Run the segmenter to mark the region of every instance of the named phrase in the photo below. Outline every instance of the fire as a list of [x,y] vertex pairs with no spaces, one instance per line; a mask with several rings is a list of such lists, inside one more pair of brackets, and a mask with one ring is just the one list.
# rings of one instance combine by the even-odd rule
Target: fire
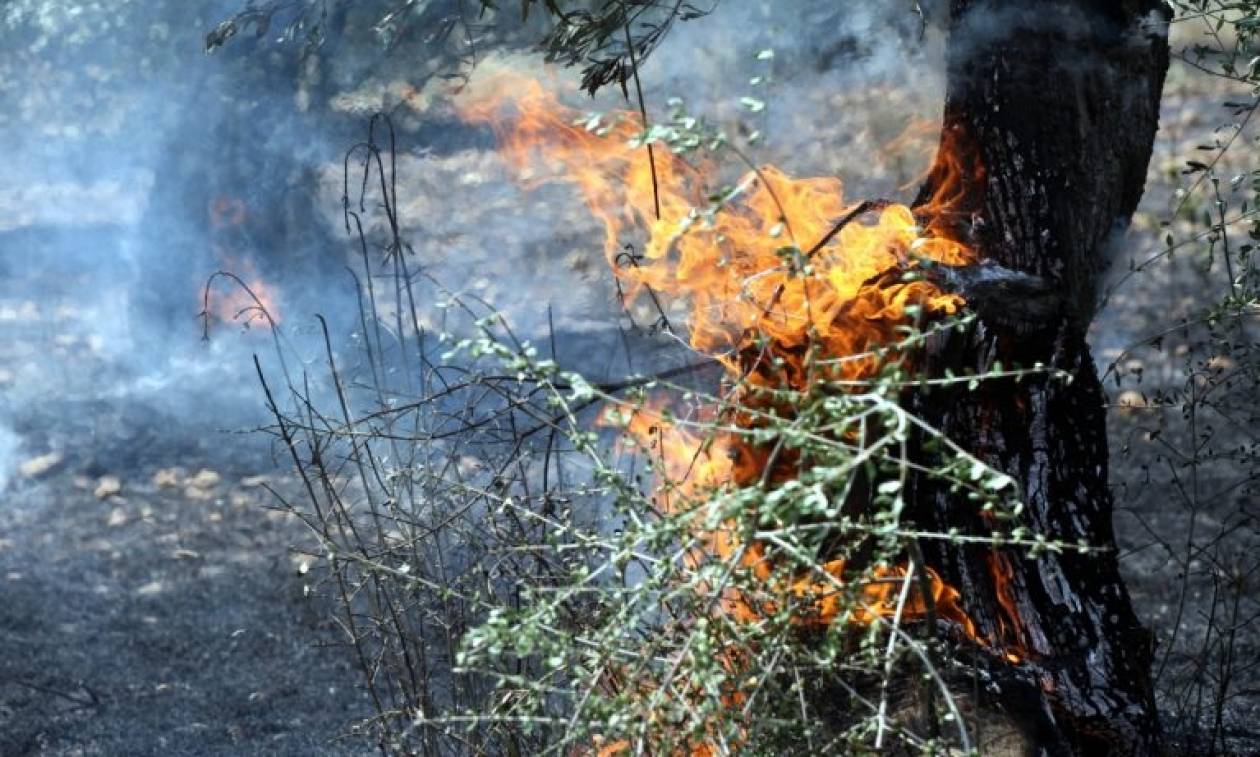
[[[221,195],[212,199],[207,208],[208,219],[214,235],[211,247],[222,273],[216,274],[200,293],[203,303],[203,316],[225,323],[238,322],[247,327],[256,322],[271,326],[278,324],[281,319],[278,294],[275,287],[265,281],[251,260],[231,251],[233,232],[243,226],[249,219],[249,209],[240,198]],[[216,278],[227,278],[225,285],[213,290],[209,285]]]
[[[687,558],[694,568],[709,556],[724,560],[738,558],[740,567],[748,569],[755,578],[773,587],[769,594],[787,594],[809,609],[794,616],[794,621],[803,625],[828,625],[845,611],[847,622],[865,625],[879,618],[890,619],[896,614],[897,595],[907,572],[905,566],[875,567],[872,581],[858,587],[856,605],[838,590],[845,575],[846,561],[835,558],[819,566],[825,575],[795,575],[786,585],[773,586],[782,580],[761,543],[743,545],[732,526],[697,531],[702,547]],[[721,435],[708,445],[702,438],[666,421],[661,408],[649,406],[635,410],[623,427],[648,450],[658,465],[663,484],[658,492],[657,503],[665,513],[678,513],[694,506],[708,492],[733,484],[749,484],[748,471],[761,471],[766,461],[749,445],[731,434]],[[974,624],[962,607],[960,592],[942,581],[937,573],[929,568],[925,570],[931,601],[926,599],[915,581],[900,617],[907,621],[926,619],[930,613],[956,624],[970,638],[979,639]],[[753,623],[778,609],[771,604],[746,597],[736,590],[728,589],[720,597],[722,611],[739,620]],[[757,464],[746,464],[745,456],[758,456]]]
[[[689,162],[671,151],[656,149],[654,167],[634,145],[644,132],[637,113],[587,117],[562,106],[543,84],[517,75],[501,74],[488,81],[474,82],[455,105],[466,122],[490,125],[500,142],[501,154],[526,187],[557,180],[575,185],[604,230],[604,256],[631,300],[647,292],[687,302],[690,345],[722,361],[733,399],[723,421],[737,428],[755,428],[755,413],[781,415],[792,411],[773,405],[764,389],[804,392],[820,386],[851,387],[875,376],[885,364],[909,357],[874,352],[898,341],[898,328],[919,318],[955,314],[964,300],[915,274],[926,264],[966,265],[977,256],[950,233],[967,177],[959,157],[946,149],[928,176],[933,196],[913,209],[903,204],[846,202],[841,181],[830,177],[795,179],[771,165],[748,171],[716,202],[704,178],[714,173],[701,157]],[[719,489],[785,481],[795,475],[795,465],[729,431],[704,438],[667,419],[662,407],[649,405],[619,419],[632,438],[652,456],[662,482],[655,499],[664,513],[683,513]],[[698,550],[687,558],[696,564],[705,559],[735,561],[769,586],[765,595],[783,597],[807,609],[793,618],[802,625],[826,625],[843,616],[847,623],[865,624],[894,617],[907,566],[877,567],[868,581],[853,587],[859,602],[837,591],[847,578],[845,560],[823,562],[820,571],[782,576],[764,543],[744,541],[732,526],[697,531]],[[963,634],[990,648],[962,607],[960,593],[929,568],[922,568],[928,592],[916,578],[899,615],[903,622],[935,617],[954,622]],[[722,613],[753,623],[778,609],[773,602],[726,590],[719,596]],[[637,252],[627,252],[627,239],[643,239]]]
[[998,602],[1004,616],[998,619],[999,626],[998,633],[999,639],[1007,650],[1002,654],[1008,662],[1017,663],[1021,661],[1021,656],[1009,650],[1013,648],[1023,649],[1022,644],[1017,638],[1020,626],[1017,605],[1013,589],[1014,583],[1013,570],[1008,556],[994,551],[987,556],[989,567],[995,579],[995,585]]
[[281,318],[276,289],[264,280],[250,261],[228,258],[219,274],[214,278],[229,278],[217,287],[206,285],[201,293],[203,301],[203,316],[225,323],[238,322],[247,328],[256,322],[268,326],[279,325]]
[[[705,215],[710,190],[703,178],[710,172],[662,149],[655,172],[629,144],[642,130],[634,114],[622,114],[586,129],[576,113],[561,106],[539,82],[505,74],[477,88],[458,105],[466,121],[489,124],[499,138],[503,154],[521,176],[530,177],[538,162],[557,172],[554,178],[578,185],[591,212],[604,223],[606,260],[633,295],[646,288],[688,300],[690,339],[696,349],[713,354],[748,346],[752,335],[768,337],[780,353],[800,348],[812,341],[829,357],[858,355],[892,340],[893,329],[906,320],[906,307],[913,304],[933,312],[954,313],[962,304],[961,297],[943,292],[926,281],[873,282],[878,275],[910,266],[917,257],[955,266],[973,261],[971,252],[959,242],[923,230],[910,207],[892,204],[879,211],[873,223],[851,222],[820,246],[838,220],[859,206],[845,203],[842,183],[836,178],[793,179],[769,165],[742,177],[722,211]],[[648,239],[633,262],[623,255],[623,236],[642,227]],[[867,378],[878,366],[874,360],[845,362],[843,378]],[[529,185],[554,177],[526,178]]]

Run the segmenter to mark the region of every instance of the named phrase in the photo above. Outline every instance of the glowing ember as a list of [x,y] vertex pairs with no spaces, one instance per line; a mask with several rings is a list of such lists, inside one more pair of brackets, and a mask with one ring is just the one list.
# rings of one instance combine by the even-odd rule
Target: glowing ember
[[[665,513],[693,507],[707,493],[732,483],[751,484],[750,473],[761,475],[767,457],[733,434],[723,434],[711,443],[665,420],[660,408],[646,407],[635,411],[625,427],[654,457],[662,468],[661,476],[669,485],[661,487],[656,501]],[[896,614],[897,596],[907,570],[901,566],[874,569],[874,581],[861,586],[857,594],[858,606],[838,590],[846,565],[844,560],[834,559],[819,566],[826,575],[800,575],[785,588],[791,595],[813,605],[810,613],[796,615],[795,622],[808,625],[827,625],[846,609],[848,622],[869,624],[876,616],[890,620]],[[978,639],[975,626],[962,607],[959,591],[944,583],[930,567],[926,571],[932,602],[925,601],[916,581],[901,614],[902,620],[922,620],[932,611],[936,617],[955,622],[968,637]],[[774,567],[763,545],[754,542],[743,549],[734,527],[721,527],[698,534],[703,544],[702,553],[689,558],[695,566],[707,555],[729,560],[739,555],[740,564],[762,582],[775,582]],[[745,598],[730,588],[720,597],[722,610],[741,621],[753,622],[774,612],[776,607]],[[757,464],[745,464],[745,458],[756,458]]]
[[266,326],[277,325],[281,320],[277,296],[274,288],[263,280],[249,260],[238,262],[229,259],[224,266],[199,293],[203,301],[203,315],[223,323],[239,323],[247,328],[256,323]]
[[245,224],[250,215],[245,204],[240,198],[222,195],[214,198],[208,205],[207,212],[211,227],[217,238],[211,245],[213,253],[223,273],[216,274],[212,279],[224,278],[216,289],[206,285],[199,294],[203,301],[203,315],[221,322],[237,322],[247,327],[257,322],[266,325],[277,325],[281,319],[276,290],[261,277],[251,260],[241,257],[229,250],[232,231]]

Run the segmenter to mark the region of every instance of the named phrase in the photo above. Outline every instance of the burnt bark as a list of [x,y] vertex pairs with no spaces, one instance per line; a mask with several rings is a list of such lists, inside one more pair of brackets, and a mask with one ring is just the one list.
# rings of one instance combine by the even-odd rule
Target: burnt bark
[[[1032,558],[1025,550],[924,541],[924,554],[961,593],[981,635],[995,653],[988,680],[989,701],[1006,707],[1044,754],[1153,754],[1159,747],[1159,732],[1149,673],[1153,637],[1139,623],[1120,575],[1112,527],[1103,392],[1085,339],[1109,249],[1127,224],[1141,196],[1158,120],[1160,93],[1168,61],[1166,8],[1148,0],[1037,0],[1019,3],[951,1],[945,129],[938,166],[962,164],[961,189],[951,206],[950,228],[992,266],[1044,287],[1031,311],[1014,300],[981,308],[979,322],[967,333],[952,335],[928,347],[927,370],[986,371],[998,360],[1005,366],[1044,364],[1072,378],[983,382],[975,392],[962,388],[920,393],[912,401],[915,411],[966,449],[1016,479],[1025,507],[1020,523],[1051,540],[1091,545],[1089,554],[1044,552]],[[988,535],[999,525],[981,512],[974,512],[938,482],[925,477],[914,484],[915,519],[922,526]],[[930,177],[922,198],[931,197],[945,175],[943,168]],[[1002,659],[1006,651],[1019,657],[1017,664]]]

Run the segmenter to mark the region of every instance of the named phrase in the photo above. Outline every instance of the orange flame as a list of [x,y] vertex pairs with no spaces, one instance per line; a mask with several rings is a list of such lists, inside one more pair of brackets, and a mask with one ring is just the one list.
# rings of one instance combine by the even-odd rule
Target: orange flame
[[[858,206],[844,203],[842,182],[834,178],[793,179],[770,165],[742,177],[721,213],[704,214],[709,204],[703,171],[673,154],[658,150],[655,183],[650,165],[628,143],[642,133],[632,113],[583,123],[538,82],[511,74],[474,88],[458,105],[465,121],[489,124],[500,140],[502,153],[529,185],[551,177],[578,185],[591,211],[605,226],[605,255],[619,278],[637,292],[646,287],[690,301],[689,336],[695,348],[712,353],[741,347],[753,333],[768,337],[780,349],[799,348],[812,340],[829,357],[856,355],[892,341],[893,328],[905,321],[906,307],[913,304],[941,313],[954,313],[962,304],[961,298],[924,281],[872,282],[881,273],[908,267],[916,257],[956,266],[973,260],[970,250],[947,237],[924,233],[910,208],[894,204],[881,209],[874,224],[850,223],[805,260],[805,253],[826,236],[836,222]],[[631,263],[622,255],[625,232],[641,227],[648,233],[640,258]],[[848,378],[867,376],[878,366],[872,361],[846,363]],[[558,174],[534,178],[538,162]],[[654,183],[661,217],[655,218]],[[809,275],[800,275],[805,262],[813,268]]]
[[[707,441],[665,420],[661,408],[649,406],[637,409],[623,424],[629,434],[649,451],[665,484],[658,488],[656,502],[666,514],[684,512],[708,493],[734,483],[749,483],[748,472],[760,472],[766,461],[755,449],[734,434],[720,434]],[[866,625],[878,619],[891,619],[896,615],[898,594],[908,571],[905,566],[875,567],[872,581],[855,588],[857,603],[841,592],[847,562],[836,558],[819,565],[822,574],[795,575],[786,586],[775,586],[771,594],[788,593],[792,598],[803,601],[811,610],[793,615],[793,621],[805,625],[828,625],[844,612],[848,622]],[[779,580],[762,544],[754,542],[744,548],[733,523],[696,531],[701,547],[686,559],[695,568],[709,555],[728,561],[736,558],[757,580],[771,584]],[[931,601],[925,600],[919,582],[913,581],[900,617],[906,621],[923,620],[933,611],[937,617],[954,622],[970,638],[979,639],[973,622],[962,608],[960,592],[942,581],[936,571],[925,569]],[[776,611],[775,603],[752,600],[734,589],[723,590],[720,600],[722,611],[741,621],[754,622]],[[748,457],[759,457],[758,461],[750,464]]]
[[[872,353],[898,341],[897,328],[915,321],[915,311],[928,315],[953,315],[964,305],[962,298],[912,274],[926,261],[948,265],[972,264],[977,256],[951,234],[952,218],[962,212],[967,178],[961,158],[946,148],[927,178],[934,194],[921,205],[845,203],[842,183],[836,178],[794,179],[771,165],[747,172],[716,206],[704,178],[712,172],[664,149],[655,151],[655,171],[634,144],[644,133],[636,113],[586,118],[562,105],[541,83],[515,74],[501,74],[488,81],[475,81],[455,104],[465,122],[489,125],[499,139],[502,155],[526,187],[557,180],[575,185],[604,230],[604,254],[631,299],[647,291],[680,299],[689,305],[688,329],[691,346],[721,359],[734,390],[734,406],[781,414],[791,410],[771,406],[758,387],[806,392],[816,381],[860,381],[873,377],[892,358]],[[621,420],[631,437],[654,457],[661,480],[656,502],[665,513],[682,513],[716,490],[793,476],[792,467],[733,432],[702,438],[666,418],[660,406],[640,408]],[[865,624],[894,617],[906,566],[876,568],[873,580],[855,587],[857,606],[837,591],[847,566],[838,558],[820,565],[822,571],[792,576],[786,586],[772,586],[769,594],[795,600],[813,610],[793,619],[801,624],[830,624],[843,613],[845,621]],[[708,558],[735,560],[760,580],[783,583],[764,544],[742,542],[732,523],[696,533],[700,548],[688,558],[694,564]],[[955,622],[965,635],[982,642],[955,589],[925,567],[928,598],[915,580],[900,614],[903,622],[935,616]],[[777,608],[729,589],[719,596],[722,611],[739,620],[758,621]],[[736,410],[728,420],[745,429],[758,424]],[[638,255],[626,255],[626,240],[643,239]],[[600,750],[600,754],[618,752],[628,744],[619,741]]]
[[247,327],[256,323],[267,326],[280,323],[281,317],[276,289],[264,280],[249,260],[236,261],[229,257],[223,264],[223,270],[231,273],[239,280],[219,282],[217,287],[204,291],[206,313],[212,318],[223,323],[239,323]]
[[216,238],[210,245],[221,270],[231,273],[238,280],[226,282],[216,291],[205,290],[201,295],[206,299],[204,305],[208,316],[225,323],[238,322],[247,327],[257,322],[267,325],[279,323],[281,319],[276,289],[264,280],[250,259],[241,257],[229,251],[231,246],[228,241],[232,231],[246,224],[251,217],[244,200],[228,195],[218,195],[209,202],[207,209],[208,220]]

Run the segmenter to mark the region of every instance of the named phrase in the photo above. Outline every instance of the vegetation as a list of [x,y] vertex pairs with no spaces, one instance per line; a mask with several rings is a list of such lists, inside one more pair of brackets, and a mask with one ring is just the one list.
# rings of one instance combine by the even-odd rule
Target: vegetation
[[[1162,283],[1180,276],[1197,292],[1191,305],[1162,313],[1145,334],[1110,360],[1105,379],[1117,389],[1117,452],[1136,471],[1131,481],[1120,481],[1124,517],[1137,523],[1140,534],[1130,546],[1134,565],[1175,564],[1178,581],[1161,599],[1159,613],[1152,619],[1159,646],[1154,669],[1167,731],[1186,753],[1233,753],[1229,710],[1251,696],[1239,681],[1247,676],[1254,648],[1243,630],[1257,618],[1254,508],[1260,471],[1254,434],[1260,370],[1255,344],[1258,288],[1255,249],[1260,235],[1254,115],[1258,104],[1257,31],[1260,27],[1260,4],[1206,1],[1174,3],[1178,17],[1174,29],[1183,43],[1173,51],[1186,68],[1170,88],[1190,92],[1186,106],[1223,113],[1221,122],[1184,135],[1192,151],[1166,163],[1170,183],[1178,187],[1151,219],[1152,247],[1121,262],[1106,298],[1165,286],[1159,301],[1176,297],[1179,288]],[[1151,499],[1173,499],[1177,515],[1171,518],[1152,512]],[[1190,608],[1195,597],[1207,598],[1205,611]]]
[[[622,745],[655,751],[695,748],[777,751],[805,746],[817,750],[892,747],[931,751],[947,743],[974,749],[982,742],[968,703],[989,659],[1008,654],[976,637],[952,590],[924,565],[917,544],[932,538],[962,543],[977,537],[923,531],[904,521],[903,482],[923,467],[907,454],[913,437],[943,452],[931,474],[1003,526],[980,540],[1031,551],[1089,548],[1050,542],[1010,521],[1018,509],[1008,477],[955,446],[903,408],[898,398],[921,383],[977,385],[989,376],[919,377],[911,358],[934,333],[967,326],[970,315],[903,323],[895,340],[864,354],[825,357],[818,342],[816,371],[825,376],[839,363],[873,362],[870,378],[817,382],[769,391],[749,377],[729,376],[721,395],[679,378],[714,369],[711,360],[603,386],[561,369],[542,347],[516,340],[509,324],[487,306],[446,293],[434,282],[408,275],[401,239],[363,240],[391,251],[383,272],[364,254],[360,282],[395,275],[389,294],[363,291],[364,358],[374,379],[356,390],[328,355],[340,409],[328,414],[297,384],[290,399],[270,394],[277,429],[307,482],[310,501],[289,504],[317,534],[345,613],[341,619],[379,708],[378,736],[391,750],[429,752],[469,749],[503,754]],[[735,487],[684,469],[721,464],[727,454],[771,448],[799,474]],[[371,141],[359,154],[376,194],[349,198],[348,208],[379,206],[395,228],[389,153]],[[437,300],[447,313],[444,333],[424,334],[412,303]],[[991,375],[1009,380],[1037,372],[998,368]],[[394,310],[396,324],[379,324],[378,313]],[[689,459],[665,448],[690,443]],[[751,395],[772,403],[759,410]]]
[[[953,442],[907,403],[926,383],[980,390],[994,382],[1069,379],[1061,369],[993,366],[969,376],[922,374],[920,353],[941,334],[964,331],[978,316],[911,308],[891,338],[866,352],[831,356],[812,333],[801,348],[808,370],[826,372],[833,361],[868,359],[874,368],[859,380],[770,385],[715,368],[710,350],[685,367],[602,385],[562,368],[551,345],[522,342],[490,305],[449,292],[409,267],[389,143],[378,120],[347,186],[347,225],[362,242],[363,385],[326,355],[336,401],[326,407],[301,379],[267,387],[276,425],[308,487],[308,501],[287,503],[316,533],[344,614],[340,617],[380,713],[373,732],[394,751],[524,753],[548,750],[725,751],[993,750],[1020,729],[993,725],[995,704],[977,695],[1019,662],[1020,651],[979,636],[922,554],[925,542],[978,543],[1034,556],[1046,551],[1096,553],[1099,545],[1064,543],[1020,524],[1022,504],[1009,476]],[[1132,265],[1109,290],[1182,250],[1220,277],[1212,303],[1142,343],[1159,348],[1175,333],[1200,335],[1186,356],[1185,387],[1142,396],[1142,410],[1179,409],[1187,434],[1157,459],[1184,500],[1191,531],[1183,544],[1161,543],[1162,550],[1184,566],[1177,617],[1159,632],[1167,642],[1156,672],[1184,663],[1201,675],[1185,697],[1184,675],[1162,691],[1185,721],[1169,730],[1186,748],[1225,751],[1225,707],[1239,668],[1239,632],[1253,616],[1254,559],[1243,552],[1253,515],[1242,508],[1206,539],[1194,531],[1213,496],[1200,482],[1205,470],[1228,470],[1243,492],[1255,482],[1254,391],[1260,373],[1248,329],[1258,303],[1254,262],[1260,182],[1255,167],[1224,170],[1251,137],[1247,129],[1257,105],[1256,5],[1208,2],[1176,4],[1181,25],[1204,25],[1209,37],[1180,51],[1185,63],[1236,83],[1246,99],[1233,104],[1233,125],[1184,168],[1191,183],[1179,194],[1164,230],[1165,251]],[[631,17],[649,5],[610,3],[571,12],[543,3],[559,19],[543,45],[550,59],[584,65],[583,86],[632,85],[636,66],[687,7],[638,26]],[[906,481],[922,476],[945,484],[958,501],[988,514],[996,527],[987,534],[921,528],[907,518]],[[208,43],[220,45],[248,23],[262,28],[284,9],[286,34],[320,44],[328,7],[321,3],[250,10],[216,29]],[[702,477],[694,466],[717,465],[730,450],[765,450],[792,461],[792,475]],[[1186,656],[1182,611],[1198,573],[1220,597]],[[674,151],[698,148],[689,116],[639,134],[636,145]],[[407,25],[463,5],[401,3],[381,15],[387,45]],[[808,242],[781,245],[785,270],[809,279]],[[362,217],[372,205],[383,209],[385,237],[372,240]],[[1115,360],[1107,377],[1118,382],[1140,379],[1126,353]],[[445,314],[442,329],[428,330],[422,310],[435,300]],[[722,215],[735,195],[719,193],[696,216]],[[1145,432],[1157,440],[1177,418],[1162,414]],[[671,443],[690,449],[691,462],[679,470]],[[930,263],[901,272],[912,278],[931,277]],[[729,157],[732,147],[718,139],[710,147]],[[933,449],[930,465],[910,450]],[[626,46],[627,27],[645,31]],[[384,248],[383,264],[367,250]]]

